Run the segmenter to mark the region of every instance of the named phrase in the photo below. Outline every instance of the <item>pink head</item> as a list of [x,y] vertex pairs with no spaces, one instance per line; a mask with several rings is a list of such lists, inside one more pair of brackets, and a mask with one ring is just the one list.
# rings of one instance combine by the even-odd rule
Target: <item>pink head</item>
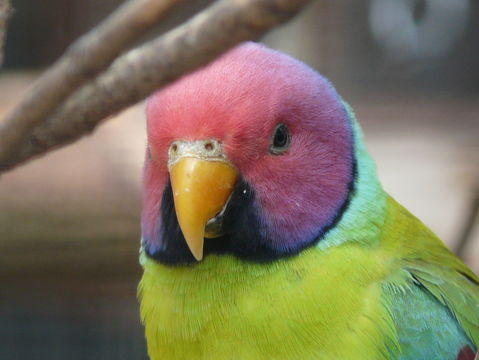
[[[245,259],[267,260],[293,254],[321,239],[325,232],[336,223],[347,204],[354,176],[353,136],[350,121],[339,97],[329,82],[304,64],[288,56],[254,43],[245,43],[233,49],[209,65],[182,78],[151,96],[146,108],[149,154],[146,158],[144,182],[145,195],[142,228],[145,248],[148,254],[166,262],[180,262],[190,260],[183,254],[185,246],[174,245],[173,241],[182,241],[171,206],[171,196],[165,193],[169,187],[168,150],[172,142],[179,139],[188,140],[214,139],[221,143],[226,157],[238,170],[241,180],[230,200],[224,223],[228,228],[227,238],[213,241],[210,250],[228,252]],[[289,142],[277,152],[274,147],[274,137],[279,125],[283,129],[279,140]]]

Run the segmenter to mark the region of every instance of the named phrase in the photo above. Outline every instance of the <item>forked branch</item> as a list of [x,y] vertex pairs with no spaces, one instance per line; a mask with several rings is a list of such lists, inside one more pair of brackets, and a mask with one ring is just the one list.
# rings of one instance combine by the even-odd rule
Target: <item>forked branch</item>
[[[257,38],[272,27],[289,19],[306,4],[309,0],[221,0],[170,32],[118,58],[107,71],[75,93],[50,116],[32,131],[15,151],[6,156],[0,152],[0,171],[11,168],[51,149],[69,143],[90,132],[104,119],[141,100],[156,89],[174,80],[184,74],[206,64],[233,46],[245,40]],[[5,135],[0,129],[0,142],[4,141]]]
[[11,155],[21,144],[36,125],[43,121],[70,95],[82,85],[93,78],[106,68],[123,52],[157,23],[172,6],[180,2],[182,0],[129,0],[96,28],[73,43],[59,60],[36,81],[18,105],[0,124],[0,164],[6,163]]

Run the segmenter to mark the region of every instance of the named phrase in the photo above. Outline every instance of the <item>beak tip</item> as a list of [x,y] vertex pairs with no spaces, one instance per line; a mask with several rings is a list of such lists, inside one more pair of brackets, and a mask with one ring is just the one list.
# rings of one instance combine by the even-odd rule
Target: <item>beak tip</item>
[[202,246],[195,249],[191,247],[190,246],[190,251],[193,256],[198,262],[202,260],[203,258],[203,248]]
[[186,242],[189,249],[194,258],[198,261],[201,261],[203,258],[204,233],[204,232],[202,230],[200,234],[195,234],[195,236],[189,236],[185,237]]

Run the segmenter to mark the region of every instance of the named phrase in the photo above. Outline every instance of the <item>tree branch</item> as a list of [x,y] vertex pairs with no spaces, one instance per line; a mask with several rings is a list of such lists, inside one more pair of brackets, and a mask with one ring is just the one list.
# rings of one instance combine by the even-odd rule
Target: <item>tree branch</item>
[[90,132],[105,118],[144,98],[159,87],[169,83],[183,74],[209,62],[233,46],[245,40],[257,38],[270,28],[290,18],[310,0],[220,0],[185,23],[161,37],[130,52],[116,60],[107,72],[78,91],[45,122],[36,128],[19,150],[10,156],[0,158],[0,171],[5,170],[56,147],[69,143]]
[[0,124],[0,164],[5,162],[11,153],[17,148],[36,125],[43,121],[70,95],[82,85],[105,69],[128,47],[155,25],[158,21],[173,5],[177,4],[182,0],[130,0],[118,9],[97,27],[76,41],[56,63],[40,77],[20,103]]
[[8,20],[11,12],[11,9],[9,0],[0,0],[0,67],[3,63],[4,53],[4,44],[6,36]]

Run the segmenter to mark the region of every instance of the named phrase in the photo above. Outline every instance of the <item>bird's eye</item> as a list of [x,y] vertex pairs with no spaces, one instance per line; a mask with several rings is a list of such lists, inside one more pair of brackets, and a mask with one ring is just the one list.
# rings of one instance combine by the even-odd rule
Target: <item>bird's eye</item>
[[272,154],[278,155],[283,153],[289,148],[291,140],[290,135],[287,128],[284,124],[278,124],[275,129],[272,137],[271,144],[269,149]]

